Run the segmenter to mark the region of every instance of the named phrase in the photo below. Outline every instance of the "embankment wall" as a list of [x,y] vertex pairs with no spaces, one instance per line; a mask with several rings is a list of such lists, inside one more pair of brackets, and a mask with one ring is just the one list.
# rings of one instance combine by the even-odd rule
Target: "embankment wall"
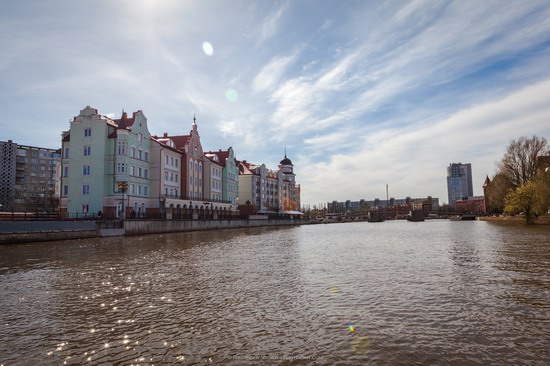
[[242,219],[236,220],[231,220],[143,220],[129,220],[124,222],[125,235],[143,235],[159,233],[194,231],[227,229],[256,227],[269,226],[277,226],[300,225],[306,223],[306,221],[298,220],[250,220]]

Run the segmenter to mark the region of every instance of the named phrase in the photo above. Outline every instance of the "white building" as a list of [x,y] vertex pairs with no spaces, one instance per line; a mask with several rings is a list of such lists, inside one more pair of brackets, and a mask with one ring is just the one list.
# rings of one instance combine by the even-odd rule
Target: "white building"
[[277,170],[268,170],[264,164],[259,165],[247,162],[246,160],[239,161],[239,190],[238,203],[241,205],[253,204],[255,212],[274,212],[295,211],[299,209],[300,201],[300,187],[296,184],[294,171],[292,162],[287,158],[285,153],[285,157],[280,163]]

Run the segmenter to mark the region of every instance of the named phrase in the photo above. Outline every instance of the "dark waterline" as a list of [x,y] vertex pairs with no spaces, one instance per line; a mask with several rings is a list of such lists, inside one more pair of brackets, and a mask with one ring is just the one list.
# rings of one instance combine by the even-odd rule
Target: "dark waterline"
[[0,247],[0,365],[163,364],[313,364],[323,365],[384,364],[421,365],[444,364],[507,364],[544,365],[550,362],[550,227],[503,226],[484,222],[431,221],[420,223],[394,222],[320,225],[275,229],[244,229],[123,238],[111,238]]

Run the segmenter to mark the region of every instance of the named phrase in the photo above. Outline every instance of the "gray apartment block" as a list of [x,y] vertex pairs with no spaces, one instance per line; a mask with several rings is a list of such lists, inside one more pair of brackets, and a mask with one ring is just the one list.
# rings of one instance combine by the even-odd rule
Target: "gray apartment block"
[[10,140],[8,141],[0,141],[0,211],[9,210],[14,201],[16,193],[15,191],[16,175],[16,165],[17,145]]
[[2,164],[0,174],[0,201],[3,210],[30,211],[40,211],[57,209],[58,203],[58,195],[56,191],[56,167],[61,161],[60,150],[39,147],[14,144],[11,140],[6,142],[0,142],[0,160]]

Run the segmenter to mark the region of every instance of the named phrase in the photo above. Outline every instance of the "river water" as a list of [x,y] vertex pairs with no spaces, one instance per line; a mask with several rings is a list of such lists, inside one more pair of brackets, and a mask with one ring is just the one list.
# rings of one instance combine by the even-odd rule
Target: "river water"
[[218,364],[343,365],[475,365],[480,364],[549,365],[550,357],[550,227],[509,226],[477,221],[467,222],[438,220],[422,222],[351,223],[279,228],[231,230],[0,246],[0,365],[136,365],[169,364],[196,365]]

